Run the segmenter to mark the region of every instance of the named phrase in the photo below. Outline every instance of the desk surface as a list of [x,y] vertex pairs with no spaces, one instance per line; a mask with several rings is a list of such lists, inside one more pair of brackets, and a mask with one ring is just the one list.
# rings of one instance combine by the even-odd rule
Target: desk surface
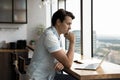
[[108,62],[104,61],[101,65],[96,71],[88,70],[75,70],[74,67],[75,65],[76,67],[77,63],[73,63],[73,64],[71,68],[72,69],[65,69],[65,73],[66,72],[72,75],[78,79],[81,80],[86,80],[93,79],[91,80],[96,79],[107,79],[116,78],[120,78],[120,65],[115,64]]

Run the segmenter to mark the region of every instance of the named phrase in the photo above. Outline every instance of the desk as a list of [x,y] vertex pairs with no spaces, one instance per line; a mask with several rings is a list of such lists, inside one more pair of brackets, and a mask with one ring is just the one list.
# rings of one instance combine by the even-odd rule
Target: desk
[[115,64],[108,62],[104,61],[100,67],[95,71],[89,70],[76,70],[74,69],[74,65],[77,65],[77,63],[73,63],[72,67],[70,68],[72,69],[65,69],[64,71],[71,75],[75,77],[79,80],[88,80],[99,79],[97,80],[104,79],[106,80],[116,78],[120,78],[120,65]]

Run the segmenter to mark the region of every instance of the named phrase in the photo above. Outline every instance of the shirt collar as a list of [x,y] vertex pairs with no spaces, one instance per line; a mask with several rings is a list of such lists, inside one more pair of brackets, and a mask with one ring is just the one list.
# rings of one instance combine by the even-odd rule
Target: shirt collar
[[53,33],[57,36],[60,41],[60,37],[55,27],[53,25],[52,27]]

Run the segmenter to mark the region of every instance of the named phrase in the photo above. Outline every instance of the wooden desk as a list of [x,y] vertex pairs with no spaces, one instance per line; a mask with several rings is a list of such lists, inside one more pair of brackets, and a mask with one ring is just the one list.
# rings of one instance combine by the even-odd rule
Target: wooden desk
[[120,80],[120,65],[115,64],[108,62],[104,61],[100,67],[95,71],[89,70],[76,70],[75,71],[74,66],[78,64],[77,63],[73,63],[73,67],[72,65],[71,69],[65,69],[65,73],[66,72],[71,75],[75,77],[79,80],[91,80],[96,79],[100,80],[103,79],[107,80],[110,79],[119,78],[119,80]]

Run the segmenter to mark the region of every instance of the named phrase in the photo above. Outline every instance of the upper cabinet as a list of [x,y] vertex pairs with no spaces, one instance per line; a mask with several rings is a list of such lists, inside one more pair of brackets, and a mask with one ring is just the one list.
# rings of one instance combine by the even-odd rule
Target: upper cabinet
[[0,0],[0,23],[16,23],[20,24],[18,23],[23,24],[21,23],[26,24],[27,22],[27,0]]

